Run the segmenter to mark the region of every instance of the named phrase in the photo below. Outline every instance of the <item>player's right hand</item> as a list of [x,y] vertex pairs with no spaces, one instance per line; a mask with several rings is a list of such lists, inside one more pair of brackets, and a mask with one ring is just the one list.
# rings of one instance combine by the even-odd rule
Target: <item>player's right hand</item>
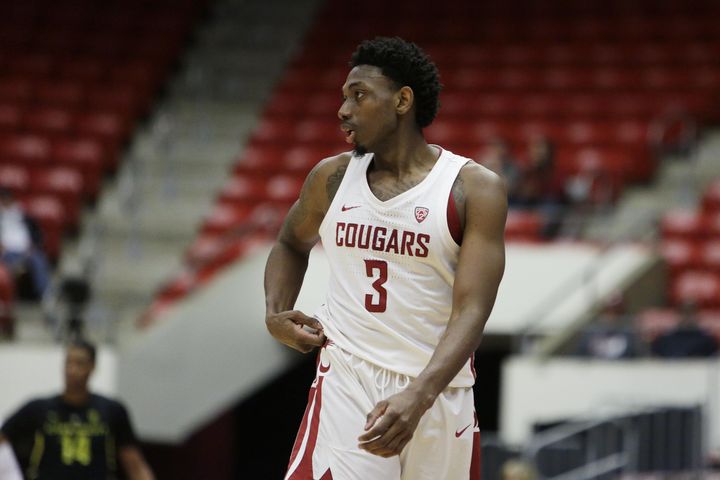
[[[284,344],[303,353],[307,353],[311,351],[316,347],[322,346],[326,340],[322,326],[317,319],[308,316],[301,312],[296,310],[292,310],[266,316],[266,326],[271,335],[279,341]],[[304,328],[306,326],[316,331],[310,331]]]

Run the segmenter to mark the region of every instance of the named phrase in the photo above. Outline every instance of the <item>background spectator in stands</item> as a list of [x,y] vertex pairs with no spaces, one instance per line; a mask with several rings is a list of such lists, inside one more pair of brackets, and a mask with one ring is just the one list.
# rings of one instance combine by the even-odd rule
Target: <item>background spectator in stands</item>
[[702,329],[697,323],[697,309],[694,302],[685,302],[681,308],[681,318],[676,328],[657,337],[651,344],[651,350],[653,354],[661,357],[672,358],[707,357],[717,354],[718,346],[716,339],[708,332]]
[[481,159],[480,163],[502,177],[505,180],[509,204],[512,206],[517,205],[519,190],[521,183],[521,172],[518,166],[518,162],[513,156],[507,143],[503,138],[496,137],[490,141],[481,155]]
[[50,280],[50,271],[47,259],[42,249],[42,238],[40,230],[36,222],[26,215],[21,206],[16,202],[12,192],[6,189],[0,189],[0,243],[1,253],[0,258],[14,274],[16,278],[27,269],[32,277],[35,293],[39,298],[46,291]]
[[550,139],[542,135],[532,136],[528,145],[527,161],[523,169],[518,188],[518,202],[524,206],[535,207],[547,204],[554,204],[558,201],[554,191],[553,180],[554,158],[554,146]]
[[595,358],[606,359],[615,359],[630,358],[638,356],[640,343],[637,335],[632,328],[625,310],[624,300],[621,294],[617,293],[612,295],[603,312],[599,315],[594,324],[587,328],[583,333],[579,343],[578,354]]

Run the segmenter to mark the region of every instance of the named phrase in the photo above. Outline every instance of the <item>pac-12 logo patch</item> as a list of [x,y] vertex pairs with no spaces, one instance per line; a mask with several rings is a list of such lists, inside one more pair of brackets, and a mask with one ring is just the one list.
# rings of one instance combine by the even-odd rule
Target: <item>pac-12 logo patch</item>
[[415,212],[414,210],[415,217],[418,223],[422,223],[427,217],[429,212],[429,209],[425,207],[415,207]]

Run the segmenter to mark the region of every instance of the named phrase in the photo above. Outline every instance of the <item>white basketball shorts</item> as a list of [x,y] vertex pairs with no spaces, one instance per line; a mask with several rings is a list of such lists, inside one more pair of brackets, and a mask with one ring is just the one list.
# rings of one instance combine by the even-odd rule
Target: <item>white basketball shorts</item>
[[411,379],[406,376],[381,368],[343,350],[330,341],[320,350],[316,377],[310,389],[308,404],[291,455],[285,480],[480,480],[480,441],[472,388],[448,388],[439,395],[434,404],[423,416],[412,438],[400,455],[389,458],[379,457],[358,448],[358,437],[363,434],[367,415],[378,402],[404,389]]

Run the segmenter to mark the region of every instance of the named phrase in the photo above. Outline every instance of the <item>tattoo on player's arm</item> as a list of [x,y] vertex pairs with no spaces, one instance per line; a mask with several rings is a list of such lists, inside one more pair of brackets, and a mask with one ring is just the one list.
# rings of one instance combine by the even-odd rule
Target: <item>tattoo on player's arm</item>
[[452,192],[454,200],[455,200],[456,204],[461,204],[465,201],[464,183],[459,174],[456,178],[452,188]]
[[347,167],[346,165],[342,165],[337,168],[335,172],[328,176],[326,184],[326,189],[328,200],[328,205],[332,202],[335,196],[343,178],[346,171]]

